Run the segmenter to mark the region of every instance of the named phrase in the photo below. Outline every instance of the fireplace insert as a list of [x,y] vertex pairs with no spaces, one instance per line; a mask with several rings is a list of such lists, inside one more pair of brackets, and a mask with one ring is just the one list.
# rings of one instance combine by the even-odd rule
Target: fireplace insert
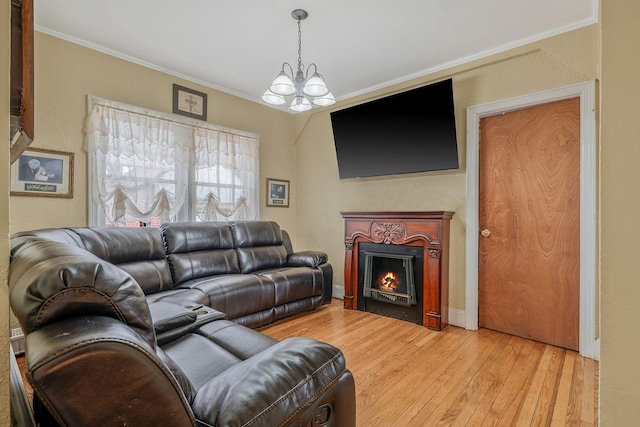
[[416,298],[415,285],[413,271],[413,255],[378,253],[365,251],[365,271],[363,292],[363,296],[386,302],[407,306],[412,306],[416,304]]
[[423,307],[423,295],[424,247],[420,246],[370,243],[360,243],[358,253],[359,274],[358,287],[358,309],[416,323],[421,325],[423,321],[422,311]]

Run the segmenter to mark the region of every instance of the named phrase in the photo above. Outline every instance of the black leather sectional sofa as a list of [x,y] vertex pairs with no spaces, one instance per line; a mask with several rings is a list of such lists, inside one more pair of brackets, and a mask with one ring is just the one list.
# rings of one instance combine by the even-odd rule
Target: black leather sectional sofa
[[278,342],[252,329],[331,301],[332,271],[325,254],[317,251],[293,252],[288,236],[274,221],[241,221],[219,223],[169,223],[159,229],[85,228],[46,229],[12,235],[12,254],[9,277],[11,306],[26,336],[26,372],[34,391],[34,410],[41,425],[230,426],[262,426],[297,425],[355,426],[355,384],[339,348],[308,338],[296,337]]

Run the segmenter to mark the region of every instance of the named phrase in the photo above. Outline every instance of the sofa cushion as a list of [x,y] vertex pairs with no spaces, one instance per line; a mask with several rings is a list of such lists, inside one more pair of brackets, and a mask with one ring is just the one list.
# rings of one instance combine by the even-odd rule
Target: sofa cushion
[[248,314],[270,309],[275,306],[275,291],[273,282],[269,277],[247,274],[223,274],[214,276],[197,279],[181,284],[180,286],[198,290],[206,294],[209,299],[209,307],[225,313],[229,319],[233,319]]
[[238,426],[242,425],[263,426],[288,425],[329,388],[336,383],[345,370],[345,360],[341,352],[333,346],[312,339],[299,337],[287,339],[274,345],[258,354],[231,367],[202,386],[197,392],[192,407],[197,420],[201,420],[211,425]]
[[275,245],[279,246],[283,244],[283,238],[281,230],[277,223],[270,221],[231,221],[229,225],[236,247],[240,248],[244,247],[271,246]]
[[274,284],[275,294],[275,306],[294,301],[300,300],[314,296],[322,295],[322,274],[320,270],[307,267],[285,267],[283,268],[273,269],[264,271],[256,272],[257,275],[271,279]]
[[235,365],[241,361],[239,358],[220,347],[205,337],[194,333],[190,333],[182,337],[163,345],[162,348],[168,357],[170,357],[182,371],[192,384],[196,391],[209,381]]
[[234,243],[228,223],[224,222],[183,222],[181,223],[168,223],[162,224],[160,228],[164,241],[167,253],[172,254],[191,252],[204,251],[212,249],[230,249],[234,248]]
[[172,289],[171,275],[166,261],[162,237],[160,231],[155,228],[131,228],[99,227],[97,228],[75,228],[71,229],[79,236],[87,250],[102,259],[116,265],[126,271],[135,279],[146,294],[151,294]]
[[221,274],[240,272],[237,255],[233,247],[233,239],[227,223],[192,223],[171,223],[163,224],[161,228],[170,269],[174,285],[179,285],[190,280]]
[[268,268],[279,267],[285,265],[287,261],[287,251],[283,242],[283,236],[278,224],[270,221],[236,221],[229,224],[237,250],[239,260],[240,270],[243,273],[247,273]]
[[278,342],[274,339],[258,332],[233,322],[226,320],[220,320],[208,323],[202,326],[198,329],[197,333],[204,336],[240,359],[245,360],[265,350]]
[[12,235],[12,242],[20,240],[17,238],[30,237],[38,237],[44,239],[67,244],[79,247],[84,248],[84,245],[77,233],[67,228],[63,228],[59,229],[44,229],[19,232]]
[[281,246],[270,246],[254,247],[238,248],[237,252],[240,268],[240,272],[245,273],[251,273],[263,269],[279,267],[286,265],[287,255],[284,246],[280,245]]

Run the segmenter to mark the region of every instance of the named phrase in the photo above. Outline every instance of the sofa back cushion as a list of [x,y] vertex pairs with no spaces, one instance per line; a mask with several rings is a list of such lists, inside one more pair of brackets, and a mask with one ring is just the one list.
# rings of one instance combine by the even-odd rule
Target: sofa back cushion
[[237,251],[240,269],[241,273],[248,273],[269,268],[276,268],[286,265],[287,259],[287,251],[283,243],[283,236],[278,224],[270,221],[235,221],[229,223]]
[[229,273],[239,273],[238,257],[234,249],[234,242],[227,222],[206,222],[201,223],[189,222],[185,223],[165,223],[161,227],[168,262],[175,286],[190,280],[215,275]]
[[114,318],[134,329],[151,346],[155,348],[155,334],[149,310],[144,294],[134,279],[123,270],[101,259],[84,249],[63,243],[43,239],[22,236],[12,238],[12,249],[9,280],[9,287],[11,306],[24,331],[28,334],[47,325],[66,319],[81,316],[100,316]]
[[29,231],[17,232],[11,236],[16,239],[14,240],[18,242],[20,237],[38,237],[44,239],[67,244],[73,246],[84,248],[84,245],[78,234],[67,228],[53,228],[49,229],[41,229]]
[[161,232],[156,228],[131,228],[99,227],[97,228],[73,228],[72,230],[79,235],[86,249],[98,257],[115,265],[129,273],[138,283],[146,295],[147,295],[173,288],[169,267],[166,260]]

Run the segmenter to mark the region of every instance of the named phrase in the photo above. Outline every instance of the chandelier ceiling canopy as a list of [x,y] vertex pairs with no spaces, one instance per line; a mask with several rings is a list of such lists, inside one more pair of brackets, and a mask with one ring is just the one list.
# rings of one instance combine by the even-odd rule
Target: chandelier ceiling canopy
[[[284,63],[280,72],[276,77],[270,87],[263,94],[262,99],[267,103],[273,105],[282,105],[287,102],[284,96],[294,96],[289,108],[294,111],[299,112],[308,110],[314,106],[328,106],[335,103],[334,97],[331,93],[326,85],[324,78],[318,71],[315,63],[312,63],[307,67],[305,75],[305,68],[301,58],[302,49],[301,46],[301,21],[308,17],[308,13],[304,10],[300,9],[292,10],[291,16],[297,21],[298,29],[298,60],[296,72],[288,62]],[[313,67],[313,74],[309,74]]]

